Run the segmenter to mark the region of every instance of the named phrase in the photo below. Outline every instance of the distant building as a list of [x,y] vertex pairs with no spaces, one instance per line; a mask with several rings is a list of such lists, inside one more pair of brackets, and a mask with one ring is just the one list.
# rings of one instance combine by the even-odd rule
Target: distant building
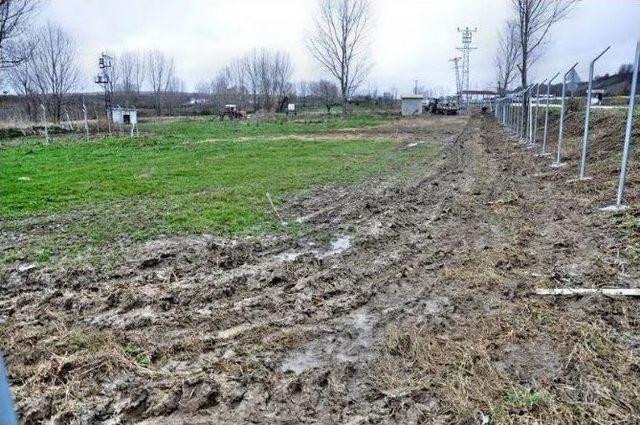
[[498,95],[498,93],[494,91],[488,90],[462,90],[461,95],[462,99],[465,100],[467,95],[469,96],[469,100],[473,102],[477,102],[495,99]]
[[111,108],[111,116],[113,124],[128,125],[137,125],[137,110],[134,108],[125,108],[118,106]]
[[402,116],[409,116],[418,115],[422,114],[422,107],[423,95],[413,94],[409,95],[405,95],[401,97],[401,112]]
[[200,105],[205,104],[207,103],[207,99],[203,98],[191,98],[188,102],[189,105]]

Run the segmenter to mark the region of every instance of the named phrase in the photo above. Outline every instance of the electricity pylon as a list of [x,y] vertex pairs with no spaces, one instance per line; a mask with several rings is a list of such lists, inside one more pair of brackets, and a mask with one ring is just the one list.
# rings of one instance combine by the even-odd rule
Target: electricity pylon
[[472,33],[477,32],[477,28],[471,29],[467,27],[463,29],[458,27],[457,31],[462,34],[462,47],[457,47],[456,49],[462,52],[462,86],[466,92],[466,97],[465,101],[467,110],[469,110],[469,85],[470,63],[469,57],[470,55],[470,51],[476,49],[475,47],[471,47],[472,39]]

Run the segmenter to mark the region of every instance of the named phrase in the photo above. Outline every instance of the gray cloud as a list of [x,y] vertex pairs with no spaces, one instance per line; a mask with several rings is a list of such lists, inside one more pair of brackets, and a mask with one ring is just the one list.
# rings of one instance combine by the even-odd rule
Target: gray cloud
[[[304,35],[311,27],[315,2],[310,0],[237,0],[233,1],[169,0],[51,0],[44,7],[37,20],[55,20],[74,36],[78,44],[84,90],[96,90],[92,80],[98,54],[104,50],[143,49],[158,48],[175,57],[177,72],[191,88],[199,79],[211,77],[233,57],[256,47],[282,48],[290,53],[295,64],[295,80],[314,79],[326,75],[307,54],[304,44]],[[474,44],[479,49],[472,53],[471,85],[477,88],[494,87],[494,76],[492,63],[497,31],[509,12],[509,0],[378,0],[373,2],[375,25],[371,33],[372,69],[370,80],[381,92],[395,86],[402,92],[408,92],[417,78],[422,86],[454,89],[453,72],[448,60],[455,55],[459,38],[455,27],[467,25],[478,28]],[[636,41],[640,36],[640,0],[583,0],[568,19],[553,29],[545,55],[532,69],[533,78],[544,78],[576,61],[580,61],[579,74],[585,76],[589,58],[608,45],[614,46],[599,65],[597,73],[614,72],[622,62],[631,62]]]

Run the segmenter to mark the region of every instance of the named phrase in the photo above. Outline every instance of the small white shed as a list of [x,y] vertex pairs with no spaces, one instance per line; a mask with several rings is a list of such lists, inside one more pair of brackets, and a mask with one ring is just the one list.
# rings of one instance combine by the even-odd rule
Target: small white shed
[[403,116],[422,115],[422,107],[423,95],[412,94],[410,95],[405,95],[401,97],[401,115]]
[[137,110],[134,108],[124,108],[119,106],[117,107],[111,107],[111,114],[113,124],[136,125],[137,123]]

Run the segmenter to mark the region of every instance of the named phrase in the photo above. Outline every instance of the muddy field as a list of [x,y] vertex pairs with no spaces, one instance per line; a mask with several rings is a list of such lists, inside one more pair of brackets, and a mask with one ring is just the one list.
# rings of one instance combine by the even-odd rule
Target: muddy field
[[[162,240],[127,249],[115,267],[39,268],[18,265],[3,271],[0,297],[1,337],[20,414],[24,423],[142,424],[274,423],[417,424],[484,423],[635,423],[640,415],[640,391],[636,384],[640,371],[639,301],[596,296],[554,299],[533,294],[535,287],[637,287],[640,269],[626,250],[640,227],[633,210],[618,217],[597,211],[615,198],[615,150],[594,142],[592,170],[601,170],[590,184],[565,182],[576,173],[575,165],[559,170],[549,168],[550,158],[539,158],[510,139],[490,116],[476,116],[397,121],[370,130],[370,136],[402,137],[408,149],[418,143],[435,144],[443,149],[437,159],[425,159],[423,173],[409,178],[399,171],[353,187],[326,188],[290,202],[279,211],[285,220],[305,223],[302,235],[230,240],[209,236]],[[620,145],[618,122],[600,139]],[[636,202],[637,174],[632,175],[629,203]],[[568,156],[575,163],[576,138],[568,140]]]

